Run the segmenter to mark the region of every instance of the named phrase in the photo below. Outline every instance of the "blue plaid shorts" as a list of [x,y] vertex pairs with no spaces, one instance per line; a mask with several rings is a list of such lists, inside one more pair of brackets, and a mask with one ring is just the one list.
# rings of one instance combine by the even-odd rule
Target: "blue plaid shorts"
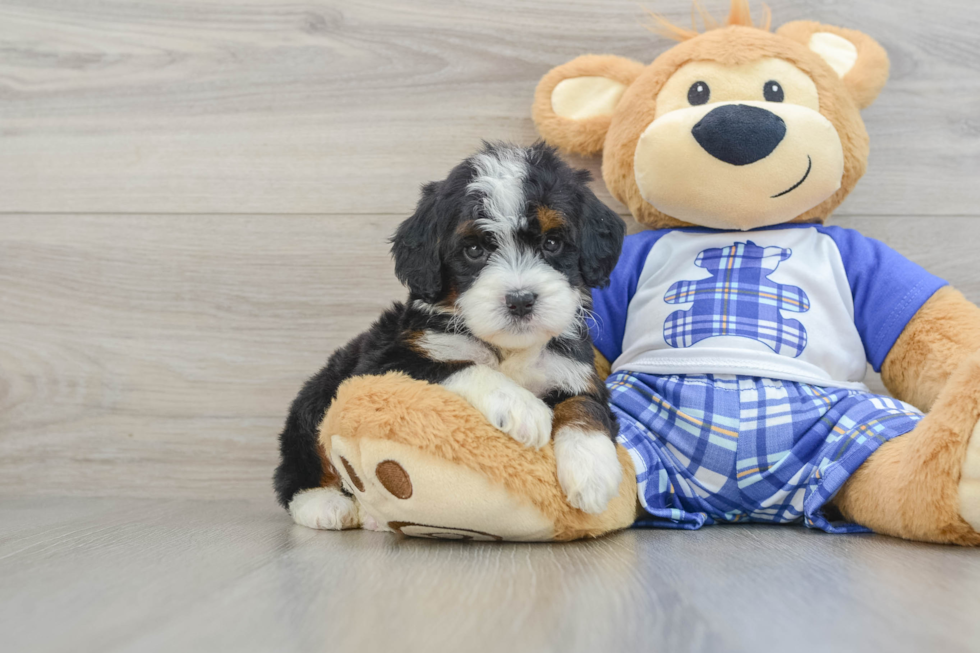
[[800,383],[751,377],[706,375],[664,376],[619,372],[608,377],[612,409],[620,423],[618,440],[629,452],[635,465],[640,503],[648,514],[637,521],[636,525],[696,530],[705,524],[754,521],[776,523],[803,521],[807,526],[833,533],[868,532],[860,525],[838,521],[830,522],[822,509],[864,461],[885,441],[911,431],[923,416],[916,408],[897,400],[857,390],[819,387]]

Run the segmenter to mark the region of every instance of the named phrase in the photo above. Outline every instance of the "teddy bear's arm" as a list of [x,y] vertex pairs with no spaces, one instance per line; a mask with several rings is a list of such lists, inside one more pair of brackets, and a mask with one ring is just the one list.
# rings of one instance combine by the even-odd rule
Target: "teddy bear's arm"
[[952,373],[970,354],[980,351],[980,308],[966,299],[958,290],[948,286],[940,289],[922,306],[905,328],[885,359],[881,371],[883,382],[893,396],[909,403],[924,411],[929,410]]

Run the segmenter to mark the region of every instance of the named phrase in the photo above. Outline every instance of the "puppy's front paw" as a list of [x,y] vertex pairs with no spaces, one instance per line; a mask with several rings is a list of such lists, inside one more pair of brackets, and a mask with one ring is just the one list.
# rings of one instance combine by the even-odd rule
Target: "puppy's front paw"
[[360,527],[361,522],[359,508],[353,499],[345,495],[336,488],[316,488],[298,492],[289,503],[288,510],[296,523],[309,528],[324,530],[340,530]]
[[544,446],[550,439],[553,415],[551,409],[531,392],[519,386],[495,388],[486,398],[485,415],[492,424],[509,435],[522,444],[536,448]]
[[622,478],[622,468],[617,455],[615,444],[606,433],[586,430],[572,426],[560,429],[555,438],[555,452],[558,478],[571,506],[591,514],[601,514],[613,498],[617,496]]

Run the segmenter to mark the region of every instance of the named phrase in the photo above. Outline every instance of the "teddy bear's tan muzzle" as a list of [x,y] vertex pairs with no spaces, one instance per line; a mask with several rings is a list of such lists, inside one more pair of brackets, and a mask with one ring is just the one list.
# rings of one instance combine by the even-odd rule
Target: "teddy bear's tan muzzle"
[[642,197],[661,212],[683,221],[712,228],[745,230],[788,221],[823,202],[840,188],[844,165],[841,141],[834,126],[817,111],[800,105],[765,102],[730,102],[709,104],[671,111],[654,120],[639,137],[634,156],[634,176]]

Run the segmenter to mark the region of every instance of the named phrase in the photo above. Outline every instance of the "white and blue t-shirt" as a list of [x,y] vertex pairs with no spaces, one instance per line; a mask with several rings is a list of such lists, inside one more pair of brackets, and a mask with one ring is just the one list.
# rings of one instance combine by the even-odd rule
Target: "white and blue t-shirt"
[[727,374],[772,378],[824,386],[862,389],[868,360],[877,372],[893,345],[914,314],[945,282],[881,243],[850,229],[801,224],[770,227],[745,232],[692,228],[646,231],[627,237],[609,287],[593,291],[595,319],[589,324],[596,348],[610,361],[614,372],[623,370],[651,374]]

